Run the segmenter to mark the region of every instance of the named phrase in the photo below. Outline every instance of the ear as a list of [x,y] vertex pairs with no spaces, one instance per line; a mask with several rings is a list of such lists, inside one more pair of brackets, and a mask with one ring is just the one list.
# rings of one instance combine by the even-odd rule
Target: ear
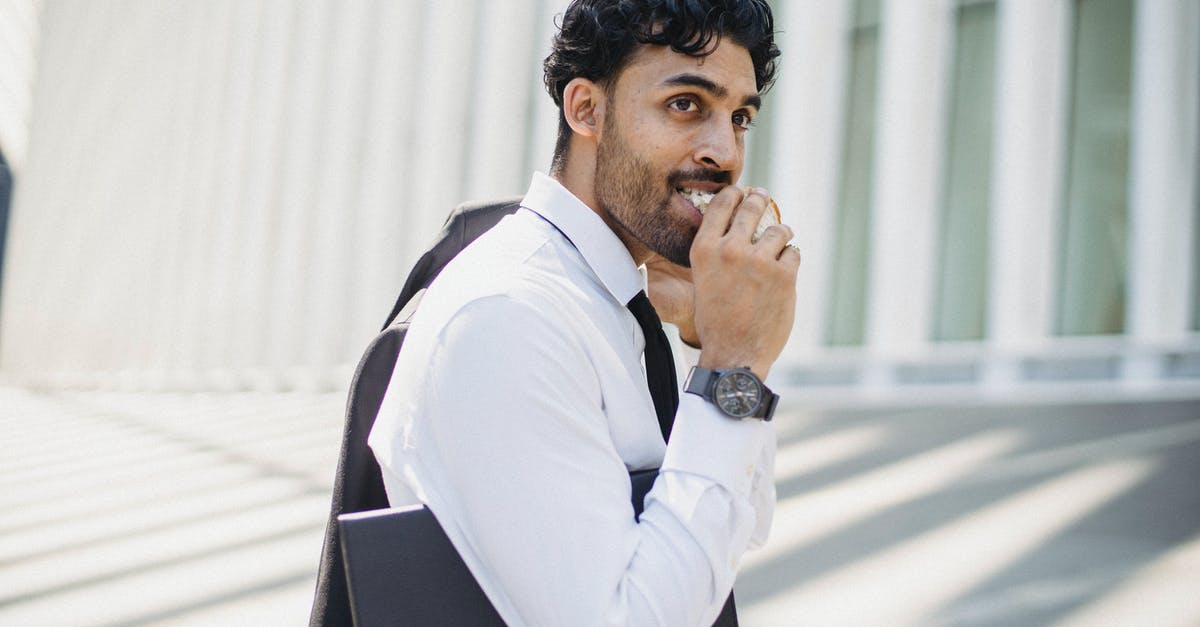
[[563,114],[568,124],[575,133],[584,137],[597,137],[602,127],[603,117],[606,103],[604,89],[598,84],[586,78],[578,77],[573,79],[566,85],[563,95]]

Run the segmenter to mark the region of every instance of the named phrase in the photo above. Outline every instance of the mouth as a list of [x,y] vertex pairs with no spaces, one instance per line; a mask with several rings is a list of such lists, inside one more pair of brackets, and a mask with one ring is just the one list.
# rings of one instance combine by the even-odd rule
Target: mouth
[[683,199],[689,203],[702,215],[705,211],[709,203],[715,196],[719,188],[712,191],[707,191],[693,187],[687,186],[678,186],[675,190]]

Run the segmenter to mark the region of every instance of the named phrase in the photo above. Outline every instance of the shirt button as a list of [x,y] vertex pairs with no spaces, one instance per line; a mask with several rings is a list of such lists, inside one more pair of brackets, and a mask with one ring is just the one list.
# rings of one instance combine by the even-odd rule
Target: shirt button
[[745,471],[747,477],[752,477],[754,472],[754,465],[748,465],[745,470]]

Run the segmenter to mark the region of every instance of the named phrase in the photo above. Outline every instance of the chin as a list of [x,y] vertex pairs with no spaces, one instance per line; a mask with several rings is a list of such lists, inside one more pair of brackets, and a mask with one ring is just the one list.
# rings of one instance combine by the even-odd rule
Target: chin
[[658,255],[679,266],[690,268],[690,250],[698,229],[687,225],[678,225],[664,230],[676,236],[674,237],[665,237],[650,243],[649,248]]

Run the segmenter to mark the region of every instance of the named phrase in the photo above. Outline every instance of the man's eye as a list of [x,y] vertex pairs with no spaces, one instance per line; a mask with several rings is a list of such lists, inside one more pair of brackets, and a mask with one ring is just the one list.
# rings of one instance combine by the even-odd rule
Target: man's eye
[[754,120],[749,115],[742,113],[737,113],[733,115],[732,120],[734,124],[744,130],[748,130],[753,126]]
[[682,112],[691,112],[697,110],[698,107],[694,101],[688,98],[680,98],[670,102],[669,106],[673,109]]

